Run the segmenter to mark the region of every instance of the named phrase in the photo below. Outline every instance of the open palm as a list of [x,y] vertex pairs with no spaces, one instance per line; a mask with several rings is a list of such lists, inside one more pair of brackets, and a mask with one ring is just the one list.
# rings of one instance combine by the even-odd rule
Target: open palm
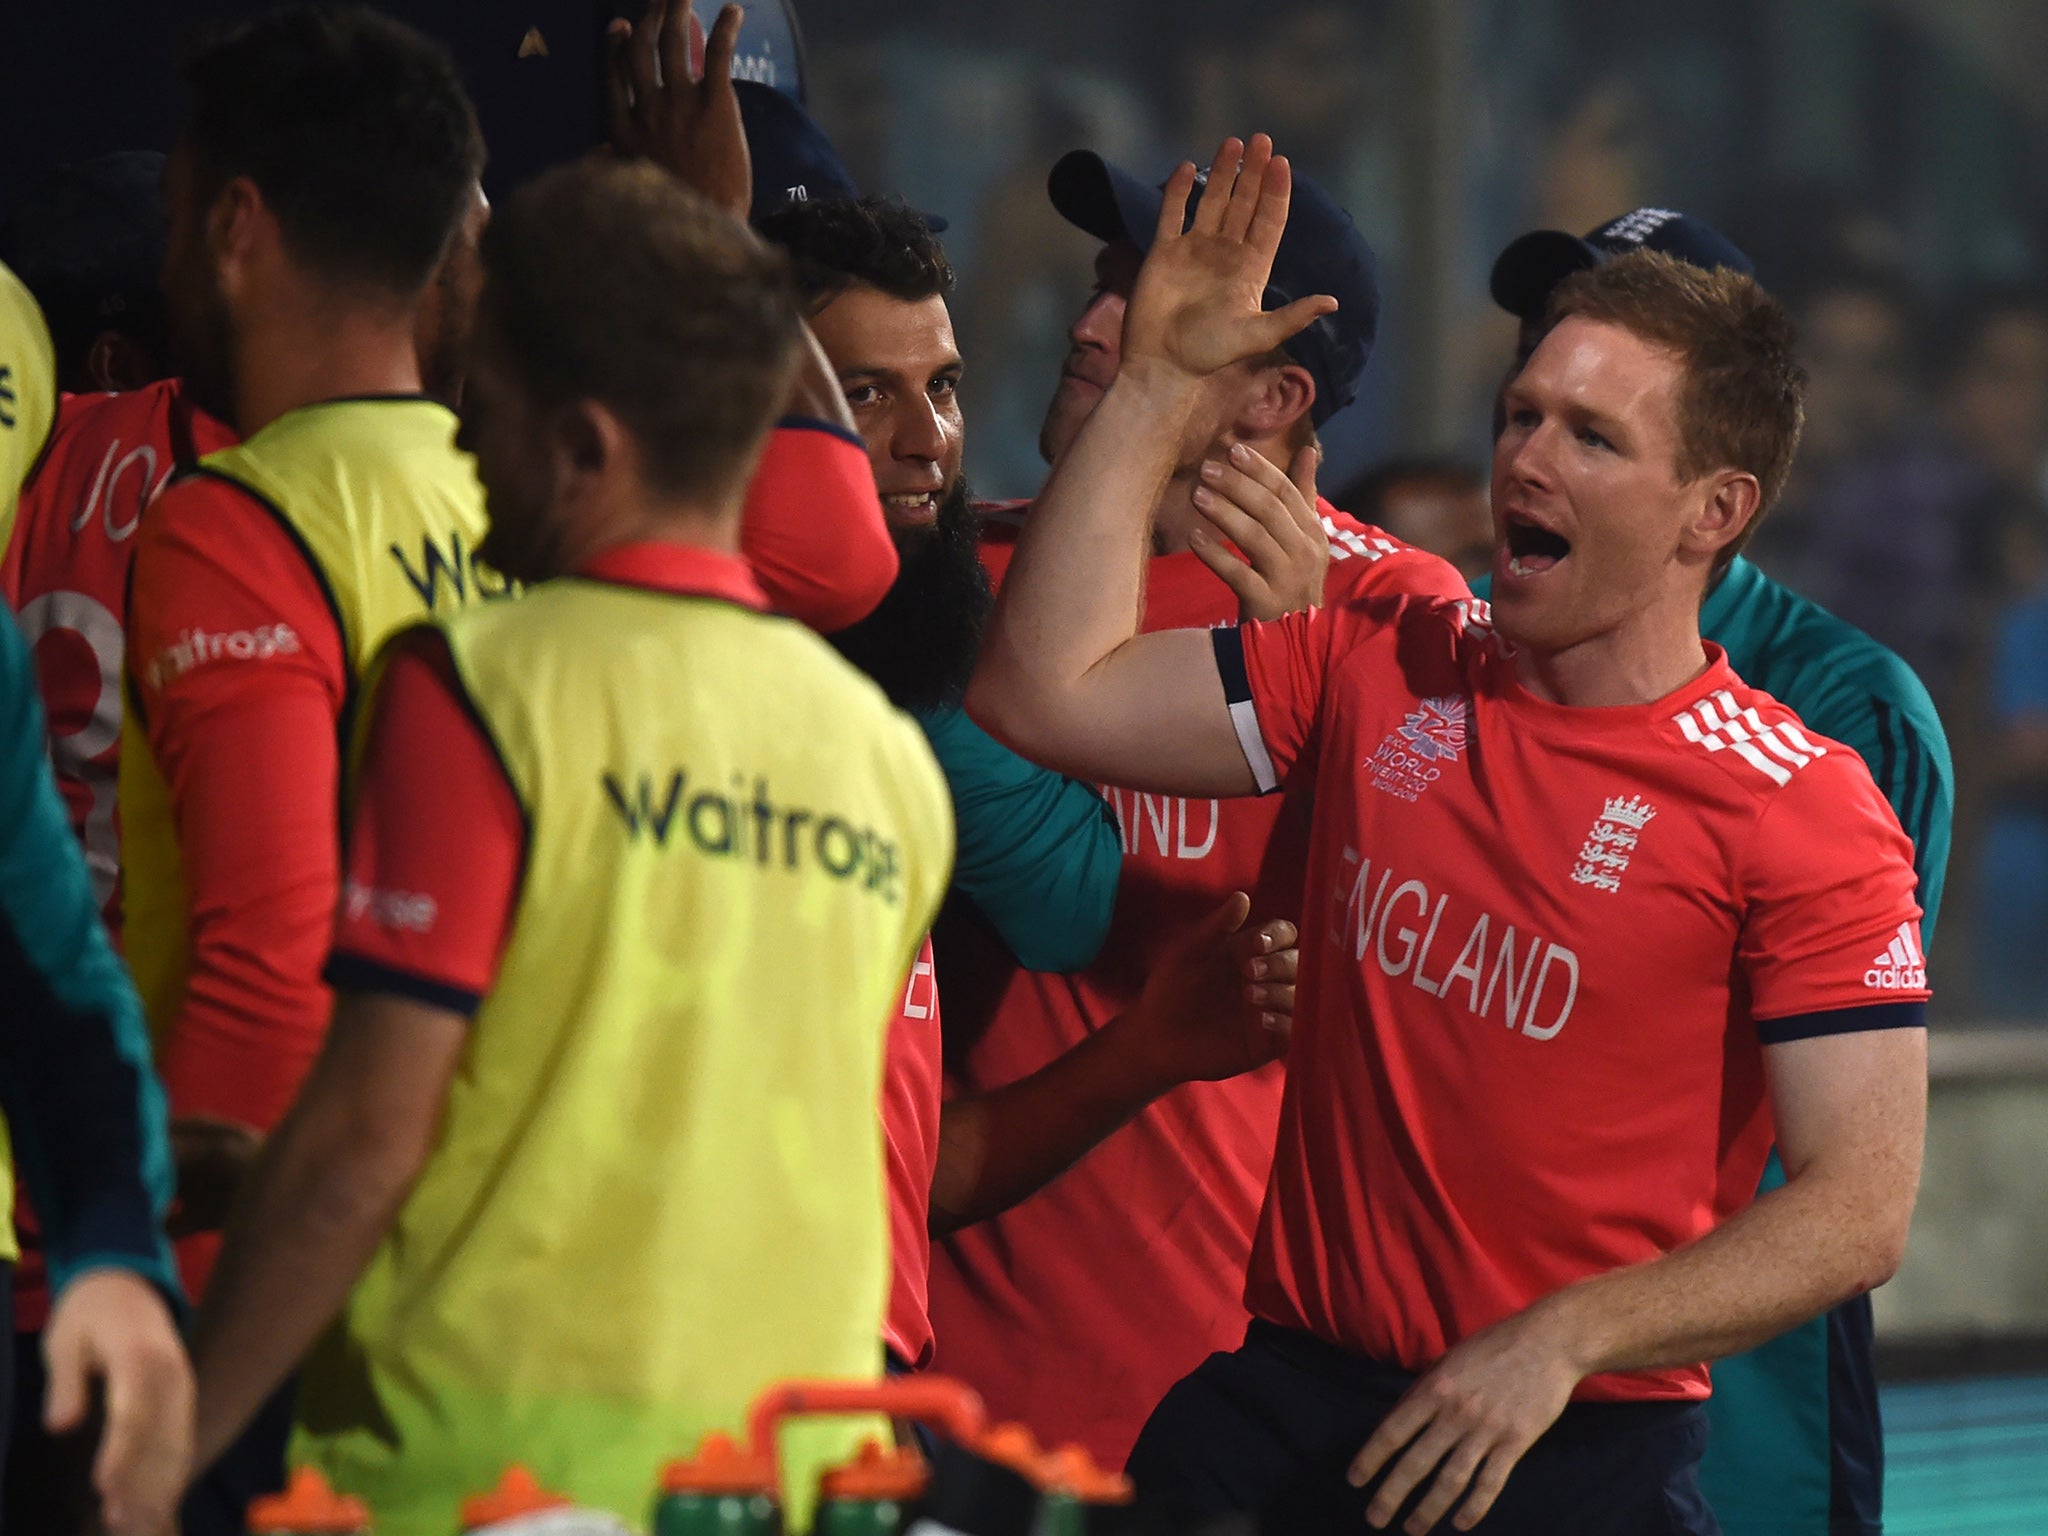
[[1321,316],[1335,311],[1338,302],[1328,295],[1307,296],[1271,313],[1263,310],[1263,296],[1286,223],[1291,197],[1291,172],[1286,158],[1273,155],[1271,138],[1260,133],[1248,143],[1228,139],[1217,152],[1190,224],[1185,209],[1198,177],[1194,165],[1183,163],[1167,182],[1156,234],[1141,270],[1126,315],[1123,340],[1124,365],[1160,364],[1192,377],[1208,377],[1237,362],[1272,351]]

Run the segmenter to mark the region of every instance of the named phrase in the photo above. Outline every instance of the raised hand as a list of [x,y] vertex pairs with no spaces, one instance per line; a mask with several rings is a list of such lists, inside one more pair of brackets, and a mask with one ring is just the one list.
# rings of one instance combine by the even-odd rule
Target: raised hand
[[1198,175],[1192,163],[1182,163],[1167,182],[1158,227],[1127,308],[1122,343],[1124,368],[1162,366],[1192,378],[1206,378],[1237,362],[1270,352],[1321,316],[1334,312],[1338,302],[1329,295],[1308,296],[1270,313],[1262,310],[1263,296],[1286,222],[1291,199],[1291,173],[1287,159],[1273,155],[1271,138],[1260,133],[1248,145],[1233,137],[1219,148],[1190,225],[1185,230],[1187,201]]
[[1315,475],[1321,453],[1311,445],[1299,451],[1287,473],[1242,443],[1232,445],[1226,459],[1205,461],[1191,500],[1210,528],[1198,526],[1190,534],[1193,552],[1237,594],[1243,620],[1269,620],[1319,604],[1330,557],[1328,535],[1318,514]]
[[[695,191],[744,222],[749,216],[752,197],[751,161],[732,77],[732,64],[743,16],[740,5],[728,4],[719,13],[707,43],[689,0],[651,0],[638,26],[614,19],[609,28],[607,86],[609,134],[613,149],[624,157],[650,159]],[[701,80],[691,66],[692,56],[700,52],[704,61]]]

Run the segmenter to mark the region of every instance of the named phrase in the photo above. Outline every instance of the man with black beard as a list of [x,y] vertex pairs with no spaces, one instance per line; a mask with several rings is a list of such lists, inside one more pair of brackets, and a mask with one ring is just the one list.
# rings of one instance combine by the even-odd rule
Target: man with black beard
[[[963,424],[957,394],[962,367],[946,305],[953,271],[925,219],[897,203],[839,196],[794,202],[754,220],[758,230],[792,254],[813,330],[833,365],[868,453],[902,570],[873,615],[830,638],[924,726],[954,798],[958,837],[955,883],[1028,967],[1063,970],[1088,963],[1107,928],[1121,853],[1116,823],[1092,788],[1020,759],[977,728],[959,705],[993,598],[978,552],[980,516],[961,471]],[[1017,1083],[943,1101],[938,992],[929,941],[914,966],[889,1041],[882,1110],[890,1171],[894,1279],[884,1333],[893,1369],[920,1369],[934,1351],[925,1298],[930,1239],[1000,1212],[1048,1183],[1156,1098],[1185,1082],[1226,1077],[1262,1066],[1284,1052],[1292,1004],[1295,928],[1278,920],[1242,933],[1250,902],[1239,893],[1183,933],[1134,1005],[1080,1045]]]

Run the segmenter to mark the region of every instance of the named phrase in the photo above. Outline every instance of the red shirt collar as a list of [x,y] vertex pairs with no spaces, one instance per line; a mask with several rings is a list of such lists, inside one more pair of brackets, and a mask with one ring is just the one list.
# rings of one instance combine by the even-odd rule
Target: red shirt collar
[[585,561],[574,573],[584,578],[685,596],[710,597],[765,612],[770,602],[744,558],[696,546],[649,540],[616,546]]

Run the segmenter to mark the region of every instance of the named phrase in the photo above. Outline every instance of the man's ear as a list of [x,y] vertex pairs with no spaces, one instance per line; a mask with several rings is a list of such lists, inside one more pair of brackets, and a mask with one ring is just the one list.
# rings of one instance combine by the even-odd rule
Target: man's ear
[[1682,542],[1686,549],[1712,557],[1740,538],[1753,524],[1761,508],[1761,485],[1752,473],[1730,469],[1718,472],[1709,479],[1705,487],[1706,494],[1683,530]]
[[548,429],[558,477],[565,482],[600,479],[614,472],[633,455],[633,441],[623,422],[605,404],[588,398],[568,402],[549,414]]
[[163,376],[156,357],[147,344],[113,330],[103,330],[95,336],[89,348],[86,361],[87,382],[92,390],[117,392],[137,389]]
[[1316,396],[1315,382],[1309,371],[1297,364],[1291,364],[1260,366],[1252,371],[1231,429],[1239,440],[1262,440],[1282,435],[1311,412]]
[[254,181],[245,176],[231,179],[216,196],[204,216],[208,248],[217,266],[223,296],[233,298],[239,290],[245,273],[266,247],[282,244],[275,216]]

